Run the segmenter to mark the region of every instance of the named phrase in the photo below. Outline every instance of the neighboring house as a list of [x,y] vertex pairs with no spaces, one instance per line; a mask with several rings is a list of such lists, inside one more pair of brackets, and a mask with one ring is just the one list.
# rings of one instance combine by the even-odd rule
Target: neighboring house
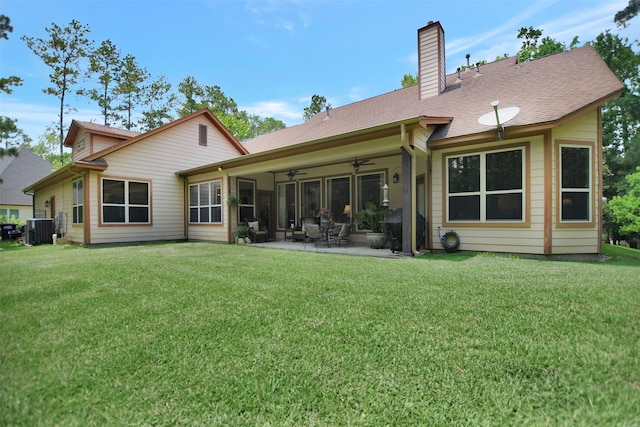
[[[23,189],[28,186],[51,173],[52,169],[52,164],[35,154],[25,147],[18,147],[18,156],[12,156],[6,155],[0,159],[0,211],[0,223],[6,223],[13,219],[23,221],[37,216],[38,212],[34,213],[33,206],[33,198],[31,194],[24,194]],[[44,211],[39,214],[44,215]]]
[[[285,231],[305,217],[315,217],[321,208],[329,208],[337,221],[346,221],[369,200],[381,205],[387,184],[390,209],[403,208],[402,253],[413,254],[420,248],[440,250],[439,234],[454,229],[460,236],[460,250],[545,254],[599,253],[601,249],[602,174],[601,105],[620,95],[623,86],[590,45],[525,63],[510,58],[450,75],[445,74],[444,31],[437,21],[418,30],[419,84],[321,113],[302,124],[258,137],[243,144],[235,140],[210,113],[202,111],[142,135],[79,156],[79,144],[87,138],[80,124],[74,121],[66,143],[74,148],[74,164],[26,189],[35,192],[37,206],[52,196],[69,195],[61,207],[66,213],[77,210],[84,216],[84,235],[68,233],[71,241],[86,244],[182,238],[229,242],[236,227],[257,216],[273,235],[282,240]],[[216,138],[203,149],[195,126],[205,120],[214,128]],[[415,240],[417,212],[426,218],[424,241]],[[73,204],[70,197],[83,185],[84,205]],[[242,199],[239,207],[230,208],[224,203],[230,193]],[[499,133],[492,104],[497,99],[502,128]],[[352,241],[364,242],[364,231],[353,230]]]

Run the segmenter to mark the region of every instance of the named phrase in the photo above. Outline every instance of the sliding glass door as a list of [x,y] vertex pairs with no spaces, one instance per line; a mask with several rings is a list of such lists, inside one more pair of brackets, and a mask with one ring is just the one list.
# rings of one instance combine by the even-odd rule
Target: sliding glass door
[[351,204],[351,176],[345,176],[343,177],[326,178],[326,198],[327,200],[326,207],[330,210],[333,221],[341,223],[350,222]]

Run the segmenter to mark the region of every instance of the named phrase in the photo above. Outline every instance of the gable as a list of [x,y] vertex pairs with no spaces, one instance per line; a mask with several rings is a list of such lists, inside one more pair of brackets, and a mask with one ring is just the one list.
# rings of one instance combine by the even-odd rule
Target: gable
[[[235,145],[229,142],[225,133],[212,123],[206,115],[196,115],[173,126],[165,128],[162,132],[156,132],[139,139],[134,143],[124,145],[115,151],[113,146],[97,154],[108,163],[108,174],[125,174],[130,176],[134,170],[137,175],[144,170],[149,171],[159,169],[172,173],[180,170],[237,157],[241,155]],[[203,133],[206,134],[206,141],[202,141]]]
[[[113,152],[121,150],[144,141],[148,141],[161,134],[167,134],[170,130],[175,128],[186,129],[198,128],[197,125],[202,124],[209,126],[219,134],[218,143],[218,148],[226,152],[225,146],[234,152],[234,156],[248,154],[248,151],[208,109],[204,109],[184,117],[128,140],[99,152],[95,153],[87,158],[87,160],[94,160],[98,158],[106,156]],[[191,138],[188,129],[185,135],[177,139],[186,141]],[[185,127],[182,125],[189,123],[191,124]],[[199,140],[199,135],[196,139],[197,144]],[[187,143],[185,147],[191,147]]]

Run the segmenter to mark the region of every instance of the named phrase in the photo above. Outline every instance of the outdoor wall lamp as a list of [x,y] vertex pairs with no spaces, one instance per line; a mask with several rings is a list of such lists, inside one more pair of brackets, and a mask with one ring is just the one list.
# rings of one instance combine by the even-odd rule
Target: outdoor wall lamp
[[393,183],[398,183],[400,179],[399,175],[396,171],[393,175],[392,180],[393,178]]
[[44,206],[46,207],[44,208],[48,208],[50,205],[49,200],[45,200]]
[[384,184],[383,189],[383,198],[382,205],[386,207],[390,206],[389,205],[389,186],[386,184]]

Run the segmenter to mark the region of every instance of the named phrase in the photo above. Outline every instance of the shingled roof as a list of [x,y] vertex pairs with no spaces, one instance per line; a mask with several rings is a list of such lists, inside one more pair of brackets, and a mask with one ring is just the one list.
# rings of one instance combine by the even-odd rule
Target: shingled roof
[[253,153],[375,129],[381,126],[428,118],[452,118],[449,124],[440,126],[431,137],[429,141],[441,141],[484,133],[489,129],[477,121],[484,114],[492,111],[491,102],[498,99],[501,107],[519,107],[520,113],[506,125],[510,128],[547,124],[558,124],[580,112],[599,106],[619,95],[624,86],[590,45],[523,63],[518,63],[514,57],[480,66],[480,74],[474,69],[461,72],[461,79],[454,73],[446,77],[446,89],[439,95],[419,100],[418,85],[409,87],[329,110],[329,115],[325,112],[320,113],[304,123],[260,136],[245,142],[245,146]]
[[0,159],[0,177],[3,181],[0,185],[0,204],[11,205],[28,206],[32,205],[32,197],[23,193],[23,189],[51,173],[52,169],[52,164],[35,154],[25,147],[20,147],[18,156],[5,156]]
[[68,133],[63,144],[68,147],[72,147],[78,133],[81,129],[90,134],[100,135],[112,137],[123,140],[126,140],[141,135],[138,132],[126,130],[84,121],[73,120]]

